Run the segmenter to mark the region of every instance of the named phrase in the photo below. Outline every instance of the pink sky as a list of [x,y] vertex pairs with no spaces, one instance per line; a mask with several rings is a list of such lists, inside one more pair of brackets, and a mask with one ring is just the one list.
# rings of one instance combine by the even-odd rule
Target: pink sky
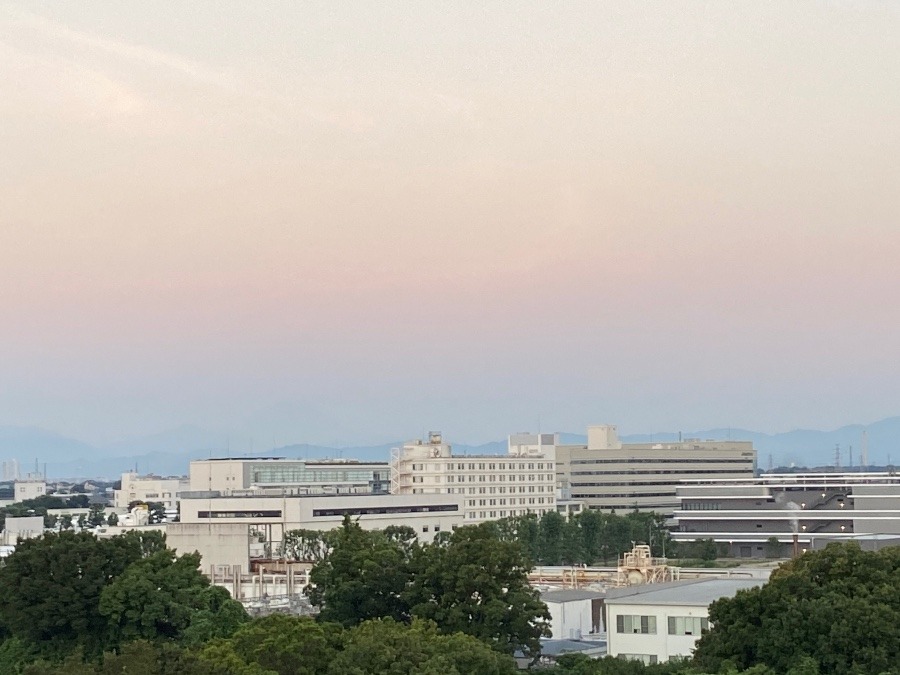
[[46,6],[0,2],[0,301],[0,425],[34,424],[93,440],[148,433],[184,423],[266,435],[268,425],[288,442],[379,442],[439,428],[461,441],[479,442],[531,427],[578,431],[590,423],[613,422],[629,432],[741,425],[763,431],[864,422],[900,412],[900,124],[900,11],[893,3],[708,5],[663,3],[614,9],[605,4],[494,3],[478,9],[416,3],[282,3],[258,10],[243,3]]

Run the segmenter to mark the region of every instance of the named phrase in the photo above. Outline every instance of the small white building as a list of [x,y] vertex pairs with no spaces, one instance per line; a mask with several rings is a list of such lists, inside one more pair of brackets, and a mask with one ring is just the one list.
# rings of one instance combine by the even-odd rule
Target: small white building
[[709,604],[721,598],[732,597],[739,591],[756,587],[764,583],[763,579],[713,578],[631,586],[623,588],[609,589],[605,600],[608,631],[608,655],[642,661],[646,664],[662,663],[674,657],[689,657],[702,633],[709,629]]
[[114,504],[117,509],[127,509],[130,504],[137,501],[147,503],[161,503],[167,512],[173,513],[178,509],[179,493],[190,490],[190,480],[185,477],[162,477],[154,475],[139,475],[135,472],[127,472],[122,474],[121,481],[121,488],[115,491]]
[[391,493],[396,495],[435,494],[459,495],[463,500],[466,525],[531,513],[539,515],[556,509],[555,449],[558,441],[556,434],[516,434],[509,437],[507,455],[454,455],[450,444],[444,442],[440,433],[431,431],[427,440],[412,441],[392,450],[391,465]]
[[41,479],[28,479],[24,480],[17,480],[14,484],[14,499],[16,503],[41,497],[47,494],[46,480]]

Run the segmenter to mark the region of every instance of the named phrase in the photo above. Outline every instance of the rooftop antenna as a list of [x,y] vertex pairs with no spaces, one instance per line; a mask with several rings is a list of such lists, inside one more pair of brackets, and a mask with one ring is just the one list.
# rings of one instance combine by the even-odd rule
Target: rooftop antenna
[[862,432],[862,437],[861,452],[860,463],[863,471],[866,471],[868,467],[868,436],[867,431],[865,428]]

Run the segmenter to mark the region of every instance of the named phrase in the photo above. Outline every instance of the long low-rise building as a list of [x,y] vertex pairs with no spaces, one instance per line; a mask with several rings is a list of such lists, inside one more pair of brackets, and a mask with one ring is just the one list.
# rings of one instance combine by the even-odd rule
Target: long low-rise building
[[296,529],[329,530],[340,526],[345,516],[349,516],[363,528],[372,530],[403,525],[413,529],[420,541],[431,542],[439,532],[448,532],[464,524],[462,496],[435,494],[389,495],[224,495],[215,491],[192,491],[182,494],[180,523],[170,523],[167,533],[168,542],[181,553],[197,550],[204,556],[203,565],[239,565],[246,571],[250,562],[250,545],[253,541],[264,544],[262,557],[278,559],[285,532]]
[[766,474],[756,478],[708,480],[685,480],[676,488],[680,506],[674,515],[677,525],[672,537],[677,541],[714,540],[731,555],[739,557],[786,557],[791,555],[795,546],[801,551],[819,547],[829,541],[843,541],[849,538],[891,534],[900,535],[900,477],[886,472]]
[[351,459],[309,460],[277,457],[237,458],[226,457],[191,461],[190,467],[190,491],[217,491],[223,494],[238,493],[248,491],[275,491],[290,494],[313,494],[388,493],[390,481],[390,465],[386,462],[370,462]]

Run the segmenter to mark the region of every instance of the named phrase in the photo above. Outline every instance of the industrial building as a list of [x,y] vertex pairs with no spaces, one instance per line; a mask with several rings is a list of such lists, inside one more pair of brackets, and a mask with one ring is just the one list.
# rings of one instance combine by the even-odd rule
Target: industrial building
[[450,444],[444,442],[440,433],[432,432],[426,440],[415,440],[391,451],[391,493],[395,495],[436,494],[458,495],[463,501],[466,524],[533,513],[539,516],[546,512],[556,510],[555,450],[558,443],[558,436],[554,434],[515,434],[508,437],[508,453],[504,455],[454,455]]
[[587,443],[583,445],[556,445],[557,482],[562,495],[585,504],[589,508],[619,512],[637,510],[671,514],[679,505],[675,489],[681,480],[692,478],[719,480],[733,478],[753,478],[756,465],[756,454],[751,441],[688,440],[663,443],[621,443],[616,427],[611,425],[588,427]]
[[844,541],[854,538],[877,540],[884,535],[900,535],[900,476],[884,472],[765,474],[755,478],[709,480],[705,479],[685,480],[676,488],[680,504],[674,515],[677,526],[672,536],[677,541],[714,540],[733,557],[787,557],[796,552],[819,548],[831,541]]

